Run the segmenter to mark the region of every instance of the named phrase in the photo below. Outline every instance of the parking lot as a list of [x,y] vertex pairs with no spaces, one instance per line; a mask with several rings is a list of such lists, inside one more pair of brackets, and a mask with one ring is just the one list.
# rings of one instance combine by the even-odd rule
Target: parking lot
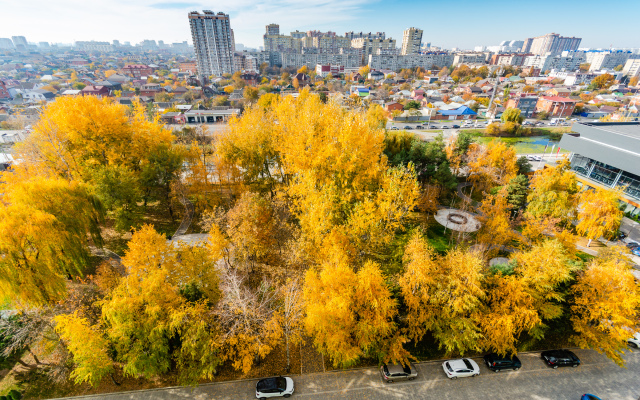
[[[370,368],[294,376],[295,392],[292,398],[325,399],[359,399],[380,400],[385,399],[508,400],[519,399],[542,400],[579,400],[583,393],[593,393],[605,400],[637,400],[640,395],[640,352],[629,353],[626,357],[627,369],[619,367],[602,355],[590,350],[573,350],[583,363],[578,367],[553,369],[546,366],[537,352],[518,354],[523,366],[519,371],[492,372],[482,363],[480,358],[474,358],[480,366],[480,376],[450,380],[444,374],[441,361],[416,364],[419,375],[415,381],[383,384],[378,368]],[[103,395],[80,397],[86,399],[120,400],[131,399],[161,399],[234,400],[255,398],[255,385],[257,380],[244,380],[232,382],[207,384],[195,387],[171,388]]]

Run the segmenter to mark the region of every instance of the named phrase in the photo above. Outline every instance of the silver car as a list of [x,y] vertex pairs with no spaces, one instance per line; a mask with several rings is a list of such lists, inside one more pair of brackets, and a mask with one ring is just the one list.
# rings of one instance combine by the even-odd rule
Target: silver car
[[393,383],[394,381],[409,380],[414,380],[418,375],[417,371],[413,365],[410,362],[408,365],[396,364],[383,364],[380,370],[383,380],[387,383]]

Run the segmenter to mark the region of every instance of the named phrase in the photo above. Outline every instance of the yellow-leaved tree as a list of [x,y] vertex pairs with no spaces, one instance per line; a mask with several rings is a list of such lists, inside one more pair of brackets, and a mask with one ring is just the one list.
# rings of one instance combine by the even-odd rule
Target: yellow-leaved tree
[[[522,281],[527,292],[533,299],[533,306],[542,321],[558,318],[562,315],[562,303],[565,298],[565,294],[559,287],[572,279],[572,274],[576,270],[576,266],[570,262],[571,258],[564,246],[559,241],[551,239],[543,241],[532,246],[529,250],[515,253],[512,258],[516,263],[515,272]],[[544,327],[543,322],[530,331],[536,336],[540,336]]]
[[517,158],[515,149],[498,140],[493,140],[486,145],[481,145],[474,143],[469,146],[468,156],[469,181],[472,182],[475,188],[482,191],[488,191],[493,187],[506,185],[512,178],[516,177],[518,171],[517,162]]
[[479,321],[483,333],[484,339],[482,347],[486,350],[495,352],[503,355],[517,353],[516,343],[521,333],[531,331],[541,323],[535,304],[535,300],[528,289],[525,281],[518,276],[498,274],[487,277],[485,290],[487,294],[483,310],[480,314]]
[[444,256],[437,255],[420,233],[416,231],[411,238],[405,250],[404,260],[406,265],[404,275],[398,280],[407,310],[407,335],[415,341],[419,341],[429,330],[442,348],[446,348],[447,353],[457,352],[463,354],[468,351],[479,350],[482,344],[482,333],[478,323],[482,302],[485,296],[482,286],[482,258],[475,254],[458,248],[450,251]]
[[305,323],[307,332],[313,336],[316,347],[330,358],[335,366],[346,367],[352,365],[361,357],[380,355],[384,350],[384,339],[390,337],[396,328],[393,319],[397,313],[397,304],[393,299],[378,265],[369,261],[356,273],[349,264],[345,256],[336,254],[332,260],[322,265],[320,271],[311,268],[307,273],[304,288],[304,298],[306,306],[306,316]]
[[585,270],[579,273],[576,285],[572,289],[574,300],[571,310],[573,327],[576,334],[573,339],[581,348],[592,348],[612,359],[617,364],[623,367],[624,363],[622,356],[627,346],[627,340],[632,336],[638,325],[638,308],[640,304],[640,289],[631,271],[630,266],[624,254],[627,250],[621,246],[603,257],[592,260]]
[[[146,225],[134,234],[122,262],[128,273],[101,303],[105,330],[116,352],[116,360],[122,363],[125,375],[151,377],[165,373],[170,369],[173,362],[177,363],[180,382],[193,383],[202,378],[211,378],[221,361],[219,332],[213,309],[220,299],[219,278],[214,265],[216,259],[211,257],[209,249],[204,246],[170,245],[162,234],[157,233],[150,225]],[[180,346],[171,345],[172,338],[179,339]]]
[[590,245],[591,241],[607,234],[613,233],[617,231],[622,220],[623,214],[619,207],[619,202],[621,190],[613,190],[600,188],[596,188],[592,190],[585,190],[580,193],[578,201],[580,204],[578,208],[578,218],[579,222],[576,227],[576,231],[581,235],[586,236],[589,240],[587,247]]
[[58,315],[54,319],[56,324],[55,329],[73,356],[74,368],[71,375],[76,383],[81,383],[86,382],[96,387],[106,375],[112,373],[114,369],[112,361],[108,353],[109,341],[104,337],[104,333],[98,328],[91,326],[87,319],[79,316],[77,312],[69,315],[65,314]]
[[527,214],[536,219],[555,218],[560,220],[560,222],[565,224],[572,220],[575,216],[576,206],[576,195],[578,192],[577,182],[574,174],[570,169],[570,162],[565,158],[556,166],[537,171],[531,181],[529,194],[527,199],[528,203],[526,210]]
[[3,194],[0,204],[0,289],[15,300],[17,305],[40,306],[61,300],[65,297],[68,278],[81,276],[89,261],[88,245],[93,244],[101,247],[102,242],[98,225],[102,220],[103,213],[99,201],[89,193],[85,185],[54,178],[48,178],[36,175],[29,176],[30,171],[20,164],[15,171],[3,174],[0,190]]
[[507,199],[507,192],[506,187],[503,187],[496,195],[486,195],[479,209],[480,216],[479,219],[482,223],[482,227],[477,234],[477,242],[485,245],[490,254],[500,251],[501,247],[508,244],[515,236],[510,224],[510,206]]

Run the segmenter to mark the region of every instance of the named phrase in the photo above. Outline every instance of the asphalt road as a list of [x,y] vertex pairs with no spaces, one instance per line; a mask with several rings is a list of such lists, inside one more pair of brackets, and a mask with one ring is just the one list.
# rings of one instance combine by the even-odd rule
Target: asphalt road
[[[482,400],[511,400],[518,399],[541,400],[579,400],[583,393],[593,393],[605,400],[640,400],[640,352],[636,351],[626,357],[626,368],[620,368],[603,356],[588,350],[575,350],[583,365],[576,368],[567,367],[554,370],[547,367],[539,357],[539,353],[519,354],[523,367],[518,371],[492,372],[477,358],[482,373],[478,377],[449,380],[445,376],[440,362],[421,363],[416,365],[419,375],[415,381],[386,384],[382,382],[378,369],[374,368],[294,376],[295,392],[292,398],[310,399],[373,400],[385,399]],[[177,388],[161,389],[105,395],[78,397],[84,399],[125,400],[133,399],[142,400],[160,399],[235,400],[255,398],[255,379],[222,383],[201,385],[195,388]]]

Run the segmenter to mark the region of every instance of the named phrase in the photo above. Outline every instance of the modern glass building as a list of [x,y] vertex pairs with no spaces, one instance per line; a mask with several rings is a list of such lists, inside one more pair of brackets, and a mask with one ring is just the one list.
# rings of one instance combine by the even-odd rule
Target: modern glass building
[[623,188],[623,200],[627,205],[624,211],[634,214],[640,214],[640,123],[636,122],[606,123],[595,123],[573,124],[573,133],[565,134],[559,143],[561,148],[571,151],[570,160],[572,169],[582,184],[592,187]]

